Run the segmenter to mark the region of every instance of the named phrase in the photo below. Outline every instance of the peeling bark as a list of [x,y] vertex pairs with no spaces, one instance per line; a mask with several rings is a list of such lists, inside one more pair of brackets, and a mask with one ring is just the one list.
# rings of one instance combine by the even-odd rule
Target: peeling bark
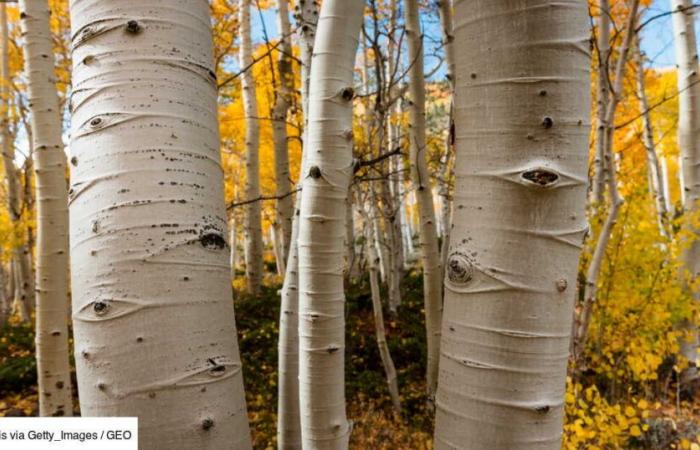
[[72,0],[71,4],[73,79],[71,148],[70,232],[75,353],[82,415],[87,416],[139,416],[139,444],[146,449],[251,449],[233,307],[217,113],[217,91],[214,71],[211,27],[207,2],[186,0]]

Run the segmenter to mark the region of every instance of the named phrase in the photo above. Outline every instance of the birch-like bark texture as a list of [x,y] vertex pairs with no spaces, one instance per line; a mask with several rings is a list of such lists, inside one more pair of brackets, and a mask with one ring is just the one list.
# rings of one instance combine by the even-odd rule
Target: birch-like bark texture
[[438,374],[438,370],[442,307],[442,287],[441,278],[442,274],[431,182],[426,160],[427,145],[426,140],[425,87],[423,55],[423,38],[419,18],[419,8],[417,0],[404,0],[405,25],[408,44],[409,72],[409,89],[410,101],[409,114],[410,120],[409,128],[411,179],[417,202],[419,217],[419,235],[422,258],[424,293],[424,303],[428,353],[426,378],[428,394],[432,396],[435,392]]
[[[301,432],[299,402],[299,376],[298,299],[298,254],[299,216],[302,196],[298,192],[295,202],[295,211],[292,221],[292,230],[289,253],[281,295],[281,304],[278,349],[278,401],[277,442],[279,450],[301,449]],[[298,31],[301,65],[302,105],[305,123],[308,123],[308,100],[310,71],[314,40],[319,11],[314,0],[300,0],[296,10],[296,18],[299,24]],[[308,147],[306,143],[306,125],[302,141],[304,141],[299,180],[300,187],[305,169],[305,163]]]
[[68,305],[68,200],[65,173],[65,156],[63,152],[62,127],[58,97],[55,84],[52,39],[49,22],[50,10],[46,0],[20,0],[21,24],[24,41],[24,67],[28,82],[28,103],[31,114],[34,165],[36,180],[37,217],[36,320],[36,352],[40,410],[41,416],[72,416],[72,399],[69,357],[67,315]]
[[[615,126],[606,126],[603,138],[604,144],[604,180],[607,184],[611,203],[602,227],[599,233],[583,287],[583,304],[578,323],[574,325],[575,330],[572,346],[574,358],[578,359],[582,354],[585,348],[593,306],[597,299],[598,281],[607,246],[618,217],[619,211],[624,201],[619,192],[617,184],[616,165],[613,149]],[[635,27],[640,0],[633,0],[625,27],[625,31],[615,68],[615,80],[609,95],[606,108],[605,124],[614,124],[618,105],[621,98],[628,57],[636,33]]]
[[435,449],[560,449],[566,369],[578,260],[586,227],[585,206],[590,103],[589,96],[589,60],[587,3],[582,0],[534,0],[520,3],[506,0],[458,0],[455,4],[456,62],[458,77],[456,89],[456,181],[452,237],[445,281],[445,299],[435,435]]
[[73,75],[70,208],[73,309],[76,363],[82,415],[87,416],[138,416],[140,446],[145,449],[251,449],[232,301],[226,219],[217,119],[217,89],[213,70],[212,39],[208,3],[203,0],[72,0],[71,5]]
[[281,234],[277,235],[280,246],[280,253],[284,262],[288,258],[291,236],[293,209],[293,199],[291,195],[291,184],[288,148],[287,115],[289,109],[294,88],[294,77],[291,58],[292,54],[291,36],[288,7],[288,0],[277,0],[277,22],[280,35],[279,55],[277,65],[278,69],[279,85],[272,114],[272,129],[275,155],[276,195],[278,199],[276,203],[277,226]]
[[352,174],[352,127],[353,71],[365,1],[361,0],[325,0],[322,5],[314,48],[311,70],[307,140],[305,144],[305,171],[302,175],[303,183],[298,240],[299,264],[299,379],[302,439],[303,449],[347,449],[350,430],[345,411],[344,370],[345,334],[343,277],[344,255],[344,240],[348,190]]
[[[700,76],[698,72],[698,58],[694,14],[691,0],[671,0],[672,18],[678,73],[679,108],[678,131],[678,139],[682,169],[683,206],[685,214],[691,218],[698,214],[700,198]],[[698,378],[698,371],[694,364],[698,357],[698,347],[700,343],[697,327],[687,322],[684,326],[690,337],[681,341],[681,353],[690,363],[690,367],[683,371],[681,382],[687,383]],[[693,280],[700,276],[700,230],[692,229],[695,238],[683,253],[684,279]],[[692,294],[696,301],[700,301],[700,293],[696,292]]]
[[231,280],[235,279],[236,274],[237,252],[237,230],[236,228],[237,224],[234,216],[229,223],[229,235],[230,255],[230,267],[231,265],[230,276]]
[[[241,77],[242,91],[246,129],[245,137],[246,163],[245,199],[249,200],[259,198],[261,194],[260,185],[260,172],[259,149],[260,142],[257,104],[255,83],[252,67],[242,73]],[[252,294],[259,294],[262,286],[263,270],[263,247],[261,221],[261,202],[253,201],[245,206],[245,217],[244,221],[246,278],[248,292]],[[240,42],[239,53],[239,67],[247,67],[253,63],[250,20],[250,0],[240,0],[239,7]]]
[[655,202],[655,210],[657,218],[657,222],[661,235],[667,238],[669,237],[667,224],[668,218],[668,212],[665,199],[663,174],[660,168],[659,160],[657,156],[653,127],[646,91],[644,61],[641,52],[639,34],[635,32],[635,61],[637,66],[636,75],[637,96],[639,100],[639,108],[641,112],[643,125],[642,138],[647,157],[648,184],[650,194],[653,198]]
[[591,191],[591,201],[597,205],[603,202],[605,190],[605,143],[608,126],[606,120],[609,97],[609,67],[610,45],[610,9],[608,0],[599,0],[599,6],[597,28],[597,41],[596,39],[598,61],[597,68],[597,81],[596,102],[597,106],[596,117],[596,136],[595,140],[596,150],[593,166],[593,177]]

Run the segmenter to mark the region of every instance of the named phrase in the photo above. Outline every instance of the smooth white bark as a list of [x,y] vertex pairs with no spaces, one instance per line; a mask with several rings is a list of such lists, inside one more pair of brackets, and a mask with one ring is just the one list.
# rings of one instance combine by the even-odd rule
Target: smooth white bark
[[[245,199],[256,199],[261,196],[260,183],[260,170],[259,149],[260,143],[256,86],[251,67],[243,73],[241,79],[246,131],[245,137],[246,163]],[[253,201],[245,206],[245,217],[244,221],[246,277],[248,292],[252,294],[259,294],[262,286],[263,270],[263,245],[261,221],[261,201]],[[240,33],[239,64],[242,68],[252,64],[253,60],[250,21],[251,0],[239,0],[239,21]]]
[[322,4],[314,47],[310,81],[309,116],[305,156],[298,245],[299,257],[299,378],[302,442],[303,448],[316,449],[347,449],[350,429],[345,410],[344,371],[345,332],[343,279],[344,241],[348,190],[352,174],[352,128],[353,70],[364,6],[363,0],[325,0]]
[[[698,71],[698,57],[694,10],[691,0],[671,0],[671,10],[676,11],[672,16],[678,72],[679,109],[678,130],[678,140],[680,152],[683,203],[684,213],[693,219],[700,208],[700,75]],[[694,364],[698,359],[698,347],[700,343],[697,326],[687,323],[683,325],[688,333],[688,339],[681,339],[681,353],[690,363],[690,367],[682,373],[682,382],[689,382],[698,378],[698,371]],[[683,252],[684,273],[682,278],[689,280],[697,279],[700,275],[700,230],[691,227],[696,239]],[[696,292],[692,294],[695,300],[700,302],[700,293]]]
[[217,95],[208,2],[181,0],[73,0],[70,5],[72,29],[73,91],[72,97],[70,223],[73,308],[76,362],[82,415],[87,416],[139,416],[139,446],[145,449],[251,449],[233,309],[217,113]]
[[437,383],[442,309],[442,272],[430,176],[426,160],[427,145],[426,136],[424,60],[423,55],[423,38],[419,18],[418,0],[405,0],[404,5],[405,22],[408,45],[409,70],[410,120],[409,128],[411,179],[417,202],[419,217],[419,236],[422,261],[425,319],[428,351],[426,380],[428,395],[434,395]]
[[[298,252],[299,216],[302,196],[299,192],[296,197],[289,251],[281,297],[280,328],[278,346],[278,403],[277,442],[279,450],[301,449],[301,432],[299,402],[299,385],[298,376],[299,372],[298,305]],[[300,0],[297,11],[298,32],[301,66],[302,105],[305,125],[308,123],[308,102],[311,60],[318,17],[318,11],[314,0]],[[306,156],[309,149],[306,143],[306,125],[303,140],[303,149],[299,180],[299,186],[303,185],[302,180],[306,165]]]
[[595,140],[596,148],[593,167],[593,175],[591,191],[591,199],[594,204],[600,204],[604,200],[605,188],[605,142],[609,127],[606,121],[610,93],[609,82],[610,36],[611,14],[609,0],[599,0],[596,47],[598,60],[597,69],[596,102],[597,106],[596,117],[596,136]]
[[561,442],[566,370],[577,266],[586,226],[585,207],[590,101],[588,4],[582,0],[534,0],[522,3],[505,0],[458,0],[455,4],[457,86],[456,91],[456,181],[452,235],[445,280],[445,299],[435,435],[435,449],[560,449]]
[[28,102],[31,118],[36,189],[37,220],[36,313],[36,350],[40,411],[41,416],[72,416],[72,395],[69,360],[67,315],[68,307],[68,204],[62,136],[62,127],[58,97],[55,84],[54,70],[53,45],[49,21],[50,12],[47,0],[20,0],[22,34],[24,38],[24,68],[28,82]]

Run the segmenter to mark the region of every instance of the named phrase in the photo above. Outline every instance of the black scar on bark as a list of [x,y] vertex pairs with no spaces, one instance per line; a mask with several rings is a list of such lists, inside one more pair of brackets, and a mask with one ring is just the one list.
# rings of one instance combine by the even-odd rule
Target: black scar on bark
[[542,169],[534,169],[522,173],[522,178],[535,184],[545,187],[550,185],[557,181],[559,177],[556,173]]
[[216,250],[223,249],[226,245],[224,237],[219,233],[212,230],[209,230],[201,234],[199,239],[202,246],[208,249]]

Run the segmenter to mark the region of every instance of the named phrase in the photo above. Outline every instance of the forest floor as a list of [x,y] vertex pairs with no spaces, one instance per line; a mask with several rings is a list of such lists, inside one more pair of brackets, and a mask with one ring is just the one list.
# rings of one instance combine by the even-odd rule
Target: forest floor
[[[424,373],[426,348],[423,319],[421,278],[414,273],[408,273],[402,283],[402,303],[397,317],[384,316],[389,348],[397,369],[402,407],[400,415],[394,412],[388,393],[383,370],[376,343],[369,286],[365,279],[347,288],[346,393],[349,419],[353,422],[351,449],[431,449],[433,422],[425,393]],[[273,276],[260,297],[253,297],[237,292],[235,296],[236,315],[250,422],[255,449],[274,449],[277,401],[277,346],[280,286]],[[0,416],[35,416],[38,411],[35,365],[33,352],[34,340],[32,326],[13,324],[0,331]],[[695,430],[693,423],[700,424],[700,397],[685,411],[683,422]],[[657,409],[657,416],[670,420],[676,429],[674,401],[670,399]],[[660,447],[637,441],[633,448],[681,448],[700,449],[678,445]],[[244,284],[236,280],[233,287]],[[79,413],[76,398],[75,414]]]

